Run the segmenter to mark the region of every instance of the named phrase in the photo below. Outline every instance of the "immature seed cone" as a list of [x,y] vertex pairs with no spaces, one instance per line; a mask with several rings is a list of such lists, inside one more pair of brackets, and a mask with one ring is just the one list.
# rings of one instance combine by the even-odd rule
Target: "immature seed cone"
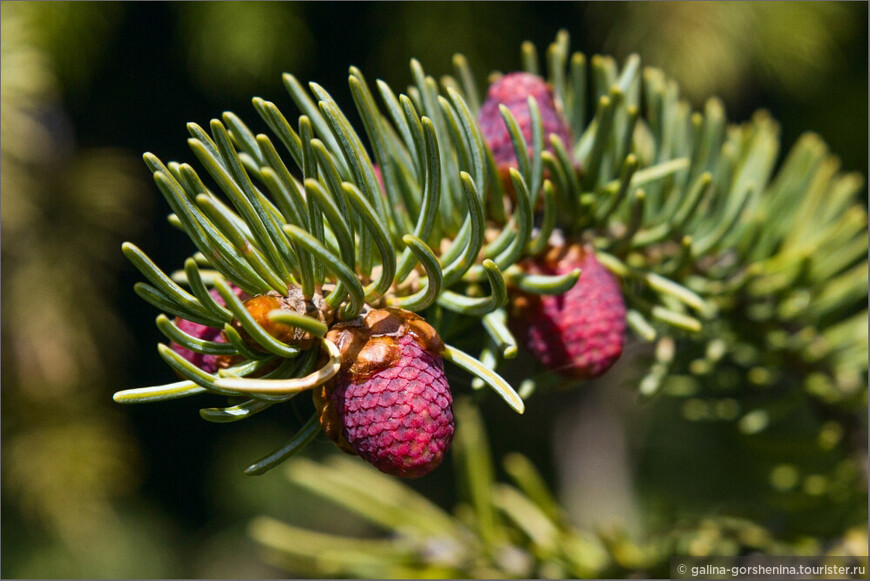
[[385,473],[405,478],[416,478],[426,475],[439,465],[452,440],[454,429],[452,398],[443,369],[441,355],[444,346],[435,330],[419,316],[400,309],[389,308],[372,310],[352,321],[335,325],[325,337],[337,345],[342,355],[341,370],[335,378],[314,392],[323,431],[344,451],[358,455]]
[[[228,367],[232,358],[225,356],[198,354],[171,341],[170,347],[176,352],[199,368],[209,373],[215,373],[218,369]],[[179,329],[199,339],[222,343],[227,341],[222,329],[208,326],[177,317],[175,322]],[[241,289],[230,283],[230,287],[241,300],[248,300],[248,295]],[[219,305],[224,306],[225,302],[216,289],[211,289],[210,294]]]
[[530,156],[532,152],[532,129],[529,109],[527,101],[529,96],[533,96],[537,102],[544,132],[544,146],[552,151],[548,138],[549,134],[556,134],[570,151],[573,144],[569,127],[558,108],[553,96],[552,90],[541,77],[526,72],[514,72],[503,76],[489,87],[486,99],[479,112],[478,120],[486,143],[492,151],[496,163],[504,178],[509,167],[517,167],[517,161],[508,130],[499,110],[499,104],[505,104],[517,121],[528,146]]
[[527,261],[524,265],[528,273],[556,275],[569,273],[576,268],[582,269],[580,278],[573,288],[560,296],[519,294],[514,299],[514,330],[532,353],[547,367],[567,377],[592,378],[602,375],[617,361],[622,352],[626,326],[625,318],[626,310],[620,285],[617,279],[597,261],[593,249],[574,243],[553,249],[542,258]]

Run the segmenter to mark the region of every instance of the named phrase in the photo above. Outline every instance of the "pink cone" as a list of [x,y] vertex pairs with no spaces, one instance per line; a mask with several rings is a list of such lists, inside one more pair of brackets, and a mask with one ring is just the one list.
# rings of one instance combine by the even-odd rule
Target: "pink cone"
[[591,248],[581,248],[577,245],[573,245],[555,260],[536,262],[527,266],[527,271],[539,274],[566,274],[579,267],[582,271],[579,281],[572,289],[559,296],[522,297],[517,303],[523,307],[519,318],[518,333],[528,348],[545,367],[569,377],[592,378],[602,375],[620,358],[623,348],[626,326],[625,318],[626,310],[619,281],[598,262]]
[[[176,318],[174,323],[183,331],[199,339],[221,343],[226,342],[222,329],[215,328],[180,318]],[[215,373],[219,367],[219,361],[222,356],[197,353],[181,346],[171,341],[170,347],[176,352],[199,368],[209,373]],[[210,294],[219,305],[224,306],[225,302],[216,289],[211,289]],[[231,283],[229,284],[239,298],[246,300],[249,295]]]
[[426,475],[438,466],[452,441],[454,430],[451,393],[444,373],[441,352],[443,344],[434,329],[419,316],[400,309],[374,309],[356,321],[337,325],[326,337],[338,346],[342,354],[342,368],[337,377],[314,394],[324,432],[343,450],[358,455],[385,473],[405,478],[416,478]]
[[492,151],[496,163],[500,170],[504,170],[508,167],[518,167],[509,132],[499,110],[500,103],[506,105],[517,121],[528,146],[530,156],[532,152],[532,132],[530,115],[527,100],[530,95],[536,99],[541,116],[544,133],[544,144],[547,149],[552,151],[548,138],[549,133],[556,134],[570,151],[573,143],[569,127],[557,107],[552,91],[541,77],[523,72],[513,72],[505,75],[489,87],[486,100],[480,109],[478,120],[486,143]]

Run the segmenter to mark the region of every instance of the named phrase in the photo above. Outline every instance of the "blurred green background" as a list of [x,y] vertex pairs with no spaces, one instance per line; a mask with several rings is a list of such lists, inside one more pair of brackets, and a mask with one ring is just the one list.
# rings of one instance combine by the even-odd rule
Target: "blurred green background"
[[[140,275],[122,259],[120,242],[131,239],[166,269],[180,265],[193,246],[164,220],[168,212],[139,156],[148,150],[167,160],[189,161],[185,122],[204,123],[227,109],[254,123],[251,96],[261,96],[293,111],[279,78],[283,71],[323,84],[350,113],[353,109],[346,81],[350,64],[400,90],[410,82],[409,58],[418,58],[434,76],[451,72],[451,55],[463,52],[478,75],[520,68],[520,42],[530,39],[542,50],[561,27],[570,31],[573,48],[588,54],[609,53],[621,60],[633,52],[677,79],[696,108],[712,95],[722,96],[731,121],[744,121],[757,109],[766,107],[781,124],[785,152],[805,130],[816,131],[842,159],[844,169],[867,175],[867,3],[781,3],[415,3],[178,3],[2,2],[2,15],[2,444],[2,577],[281,577],[289,573],[264,564],[244,528],[258,513],[326,531],[365,535],[368,526],[290,486],[279,470],[256,478],[242,476],[241,468],[288,437],[300,423],[290,406],[280,406],[243,425],[216,425],[199,420],[200,402],[188,400],[121,409],[110,397],[117,389],[163,383],[173,378],[156,353],[155,311],[132,292]],[[805,497],[776,495],[788,468],[770,476],[771,457],[802,463],[801,443],[786,431],[764,450],[724,424],[688,421],[675,402],[666,399],[639,405],[629,380],[633,354],[630,349],[613,374],[573,392],[538,394],[521,419],[499,404],[482,408],[496,460],[513,450],[526,454],[543,473],[577,526],[617,526],[638,535],[687,515],[734,514],[757,518],[772,503],[797,503],[794,519],[773,524],[791,538],[833,538],[867,524],[866,473],[857,475],[863,495],[833,506]],[[449,457],[441,469],[411,486],[447,509],[457,501]],[[317,459],[335,453],[333,445],[321,437],[304,454]],[[455,391],[467,391],[467,377],[450,378]]]

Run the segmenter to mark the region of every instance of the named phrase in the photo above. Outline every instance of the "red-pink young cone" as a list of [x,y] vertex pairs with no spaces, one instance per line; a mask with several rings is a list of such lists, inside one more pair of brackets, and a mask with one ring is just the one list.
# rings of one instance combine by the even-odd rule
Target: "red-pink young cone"
[[454,426],[451,394],[444,372],[440,354],[443,345],[434,330],[420,317],[399,309],[376,309],[354,322],[336,325],[327,335],[342,351],[342,368],[337,378],[314,394],[324,432],[345,451],[358,455],[385,473],[405,478],[416,478],[426,475],[439,465],[452,441]]
[[[227,356],[209,355],[194,352],[171,341],[170,347],[176,352],[199,368],[209,373],[215,373],[219,368],[226,367]],[[177,317],[175,322],[179,329],[199,339],[217,342],[227,342],[222,329],[210,327],[205,325]],[[219,305],[224,306],[225,302],[216,289],[212,289],[209,293]],[[246,300],[249,295],[231,283],[230,286],[240,299]]]
[[532,152],[532,129],[529,109],[527,101],[530,95],[536,99],[541,116],[545,147],[552,151],[548,138],[549,134],[556,134],[570,151],[573,144],[570,129],[557,106],[552,91],[544,80],[539,76],[523,72],[514,72],[503,76],[489,87],[486,99],[479,112],[478,119],[481,130],[486,143],[493,152],[494,159],[500,171],[505,174],[508,167],[517,167],[516,157],[507,127],[499,110],[499,105],[504,104],[516,119],[526,141],[530,156]]
[[516,331],[529,350],[548,368],[568,377],[593,378],[602,375],[619,359],[623,348],[626,326],[625,318],[626,310],[620,285],[617,279],[598,262],[591,248],[573,244],[553,251],[542,259],[527,262],[526,269],[530,273],[555,275],[568,273],[579,267],[582,272],[578,283],[563,295],[521,295],[515,300],[516,318]]
[[375,175],[379,185],[382,192],[384,192],[386,188],[385,188],[383,176],[381,171],[378,165],[374,163],[373,167]]

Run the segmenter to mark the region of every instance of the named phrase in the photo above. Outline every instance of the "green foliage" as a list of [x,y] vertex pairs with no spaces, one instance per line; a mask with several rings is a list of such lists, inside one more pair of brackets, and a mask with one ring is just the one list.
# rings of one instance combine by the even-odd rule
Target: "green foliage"
[[[521,4],[396,5],[383,20],[362,9],[362,23],[380,32],[366,66],[398,85],[390,62],[417,53],[435,67],[461,43],[468,56],[454,55],[454,76],[432,77],[413,61],[409,88],[369,82],[351,67],[348,94],[283,77],[299,113],[256,98],[250,126],[228,111],[207,127],[189,126],[198,167],[145,158],[172,210],[169,221],[195,242],[181,270],[165,272],[132,243],[122,249],[146,277],[134,290],[160,309],[156,328],[169,340],[201,353],[237,358],[234,367],[206,374],[163,345],[158,353],[183,381],[117,393],[121,402],[158,401],[196,394],[227,396],[228,404],[199,411],[208,422],[235,422],[274,408],[328,377],[336,362],[326,342],[306,352],[270,337],[228,290],[230,281],[255,294],[297,286],[348,318],[367,303],[418,310],[451,342],[443,356],[471,374],[473,401],[486,402],[487,384],[525,418],[509,416],[519,434],[493,439],[497,447],[533,432],[553,434],[552,403],[602,387],[622,396],[637,394],[624,421],[640,444],[632,463],[640,532],[588,527],[594,517],[568,512],[572,495],[595,500],[595,491],[578,482],[553,494],[528,461],[515,453],[495,464],[474,407],[460,403],[455,457],[461,502],[450,514],[407,488],[350,460],[290,461],[287,477],[325,502],[305,509],[310,521],[335,519],[342,527],[299,527],[259,518],[250,529],[273,563],[308,576],[589,576],[664,575],[671,554],[795,553],[864,554],[866,547],[867,218],[863,177],[843,172],[819,136],[808,134],[782,156],[779,125],[763,112],[741,125],[730,124],[716,98],[693,110],[710,92],[724,92],[739,111],[750,79],[815,102],[807,116],[832,144],[841,137],[829,118],[857,120],[843,86],[830,86],[858,11],[835,3],[673,5],[669,9],[628,3],[615,11],[582,7],[592,32],[616,29],[608,45],[623,56],[636,51],[680,82],[640,62],[572,52],[565,33],[543,52],[526,42],[515,60],[503,48],[526,10]],[[120,18],[145,13],[103,3],[2,3],[3,296],[4,511],[6,572],[23,577],[161,575],[180,570],[169,556],[174,528],[136,507],[117,508],[139,483],[137,443],[98,392],[130,352],[112,298],[118,243],[141,227],[144,197],[128,155],[114,151],[80,149],[69,138],[58,98],[72,95],[72,110],[124,31],[139,40],[151,39]],[[514,290],[559,295],[583,275],[529,276],[522,267],[561,235],[595,244],[603,263],[623,280],[632,334],[622,368],[575,393],[546,393],[559,379],[529,371],[503,302]],[[305,73],[316,46],[314,8],[231,3],[217,7],[175,6],[142,25],[171,22],[177,45],[170,58],[188,65],[193,82],[216,95],[248,94],[285,67]],[[551,140],[535,121],[530,156],[518,130],[512,132],[520,163],[506,192],[474,119],[486,85],[470,69],[482,62],[510,71],[515,62],[548,77],[577,139],[572,144]],[[278,472],[252,482],[239,474],[219,509],[239,516],[300,503],[284,495]],[[250,576],[251,558],[230,530],[222,532],[207,566],[185,557],[184,569],[225,575],[228,561]],[[312,415],[286,444],[249,466],[248,474],[262,474],[316,438],[320,426]],[[224,470],[268,437],[238,438],[238,455],[216,458],[208,489],[232,479]],[[173,315],[223,328],[229,343],[206,342],[181,331]],[[322,337],[324,322],[281,311],[270,318]],[[359,537],[342,506],[388,533],[373,541]],[[171,494],[187,507],[194,483],[173,484]],[[866,102],[866,76],[857,75],[858,103]],[[130,105],[110,82],[104,96]],[[372,497],[372,489],[388,490],[396,502]],[[229,303],[220,307],[208,292],[216,288]],[[231,323],[260,338],[252,346]],[[456,43],[442,42],[447,27]]]
[[[859,525],[866,516],[857,476],[863,458],[847,445],[865,424],[850,414],[867,408],[866,211],[859,198],[863,178],[843,172],[816,135],[802,137],[778,169],[778,125],[763,111],[743,125],[728,125],[720,102],[710,99],[702,115],[680,100],[676,84],[654,68],[641,71],[634,57],[620,70],[610,58],[594,56],[587,80],[584,55],[567,56],[567,36],[561,35],[548,51],[551,82],[556,90],[571,125],[585,129],[570,148],[554,140],[554,154],[544,152],[538,136],[530,159],[516,126],[511,129],[520,169],[511,173],[518,198],[513,220],[522,219],[523,201],[533,197],[524,187],[543,166],[549,170],[551,202],[560,204],[555,228],[596,244],[604,264],[624,280],[631,326],[640,340],[657,341],[652,366],[637,388],[644,397],[673,397],[682,416],[690,422],[733,422],[748,448],[773,446],[782,451],[777,461],[746,465],[767,475],[770,492],[760,492],[796,531],[830,534],[824,511],[842,523]],[[375,540],[325,535],[262,518],[252,522],[252,535],[264,546],[268,560],[296,573],[337,576],[609,576],[666,574],[670,554],[739,554],[748,550],[777,554],[805,551],[833,554],[849,544],[844,538],[810,546],[800,536],[780,536],[746,515],[714,517],[677,516],[664,533],[650,531],[639,541],[616,529],[591,533],[572,528],[539,477],[520,456],[509,456],[505,467],[517,486],[495,485],[488,448],[473,409],[463,404],[456,409],[460,424],[454,446],[458,481],[467,503],[456,508],[452,529],[413,532],[415,515],[402,511],[415,503],[402,501],[394,508],[372,508],[371,499],[342,483],[363,481],[362,469],[349,461],[331,461],[327,469],[299,460],[286,473],[292,481],[386,529],[392,536]],[[514,343],[497,311],[483,319],[492,342],[479,359],[493,368]],[[590,112],[583,105],[588,80],[598,106]],[[533,47],[522,47],[526,69],[536,70]],[[459,79],[472,79],[463,58],[457,58]],[[566,80],[563,68],[568,60],[573,64]],[[447,78],[444,85],[457,88],[461,83]],[[395,491],[396,498],[405,498],[409,491]],[[863,534],[856,527],[846,537]],[[521,393],[531,393],[527,380]],[[820,525],[805,528],[808,519]]]
[[746,79],[762,79],[798,96],[824,90],[823,77],[838,66],[843,56],[842,39],[855,29],[851,7],[842,2],[794,2],[779,6],[744,2],[733,3],[721,2],[713,4],[673,4],[658,9],[643,3],[627,3],[615,15],[595,6],[592,16],[607,19],[617,17],[620,23],[618,34],[611,34],[606,43],[608,51],[624,54],[638,50],[638,39],[643,39],[645,59],[673,72],[686,92],[694,99],[702,99],[711,94],[734,96]]
[[[131,344],[114,301],[115,279],[121,261],[116,249],[122,237],[140,230],[148,201],[135,158],[118,149],[81,147],[65,129],[69,121],[61,100],[64,92],[84,84],[100,63],[95,54],[104,49],[116,11],[111,5],[96,15],[94,5],[43,4],[7,2],[0,7],[0,49],[2,116],[0,157],[2,168],[2,282],[3,484],[3,526],[10,533],[4,540],[3,577],[130,576],[143,545],[161,551],[161,542],[148,538],[155,527],[152,518],[142,514],[139,527],[126,526],[121,515],[133,513],[116,507],[118,499],[128,497],[140,484],[141,455],[132,429],[99,389],[106,385]],[[157,576],[166,575],[165,559],[139,560],[138,565]]]
[[304,62],[313,40],[300,15],[300,4],[264,2],[228,2],[199,4],[178,3],[172,8],[178,12],[178,26],[176,42],[186,54],[189,74],[193,80],[209,93],[230,97],[245,97],[281,72],[282,67],[296,68]]
[[[21,17],[27,21],[27,34],[39,54],[39,59],[44,59],[59,82],[68,91],[75,91],[85,87],[98,70],[101,62],[100,53],[111,44],[122,11],[120,5],[111,3],[62,1],[51,4],[38,4],[34,6],[25,6],[28,2],[10,1],[4,13],[15,22]],[[8,26],[9,35],[18,36],[17,26]]]
[[[642,394],[653,395],[668,377],[674,336],[693,345],[716,340],[713,359],[742,348],[722,326],[757,314],[775,289],[789,292],[776,316],[803,319],[804,358],[821,362],[821,371],[809,376],[816,386],[828,376],[838,376],[854,390],[867,367],[856,354],[866,343],[859,310],[831,299],[840,290],[856,301],[867,295],[860,264],[852,269],[866,244],[866,212],[854,204],[861,178],[836,176],[836,166],[810,137],[802,141],[774,178],[778,145],[776,124],[762,113],[741,127],[727,125],[720,102],[711,99],[700,114],[679,98],[678,86],[654,68],[641,71],[639,58],[632,55],[621,69],[610,57],[594,56],[587,68],[584,54],[570,52],[568,34],[562,31],[547,51],[547,70],[558,101],[579,138],[571,145],[544,134],[534,98],[531,102],[532,153],[510,111],[501,107],[519,164],[509,172],[516,201],[507,198],[475,120],[478,88],[465,58],[454,58],[459,80],[444,76],[440,88],[416,60],[410,63],[414,84],[399,98],[383,81],[378,86],[386,112],[380,110],[361,72],[352,66],[348,82],[377,166],[331,94],[314,82],[308,91],[290,74],[283,80],[301,112],[296,130],[275,105],[256,97],[254,107],[295,162],[290,170],[267,135],[257,135],[231,112],[210,123],[211,134],[190,123],[190,147],[230,205],[220,200],[190,165],[145,158],[173,213],[169,220],[189,233],[201,258],[170,278],[131,244],[124,250],[152,284],[137,284],[138,294],[165,312],[226,330],[231,347],[192,342],[166,318],[159,324],[193,351],[261,359],[236,338],[229,324],[235,317],[273,361],[296,358],[301,351],[271,337],[222,282],[225,278],[252,294],[298,287],[308,299],[324,291],[326,304],[345,320],[355,317],[366,302],[427,311],[447,339],[454,331],[441,312],[486,319],[480,327],[490,338],[478,361],[450,346],[444,355],[491,386],[519,412],[525,407],[512,388],[492,371],[503,356],[514,356],[516,342],[504,323],[508,284],[537,293],[560,293],[571,287],[579,272],[554,278],[525,276],[520,261],[545,249],[551,236],[563,235],[592,242],[602,263],[622,279],[629,308],[628,324],[643,341],[659,340],[658,358],[640,384]],[[115,400],[129,403],[197,394],[203,389],[224,394],[253,393],[240,419],[272,404],[254,401],[281,388],[293,393],[332,378],[326,367],[299,380],[303,365],[282,365],[266,379],[240,379],[258,369],[245,362],[209,375],[164,347],[162,355],[188,382],[118,393]],[[826,330],[818,327],[830,309],[853,311],[854,319]],[[214,305],[200,281],[209,278],[217,285],[230,310]],[[823,249],[839,247],[837,260],[813,261],[809,248]],[[522,51],[525,68],[537,71],[536,50],[527,42]],[[817,219],[816,209],[830,188],[836,202]],[[831,334],[855,344],[845,351],[831,346]],[[535,230],[534,208],[543,205],[543,226]],[[794,308],[819,297],[823,308]],[[523,394],[533,391],[535,381],[528,379]],[[775,320],[770,333],[783,334]],[[193,285],[189,294],[176,281]],[[761,306],[746,303],[763,296]],[[484,281],[491,294],[481,296]]]
[[503,459],[502,467],[511,482],[498,482],[485,431],[476,407],[464,399],[457,402],[458,427],[453,456],[462,500],[449,514],[407,486],[347,457],[332,457],[321,463],[296,458],[287,465],[283,474],[288,481],[319,499],[375,526],[381,535],[364,537],[338,535],[287,524],[268,515],[250,521],[249,530],[267,561],[293,574],[316,577],[395,578],[591,578],[667,577],[670,555],[717,556],[742,555],[749,551],[769,554],[862,555],[866,549],[866,532],[855,526],[842,537],[819,546],[806,539],[784,539],[758,522],[725,514],[705,518],[683,517],[666,529],[636,539],[620,528],[580,529],[573,525],[528,458],[514,452]]
[[[220,518],[265,512],[306,529],[254,529],[294,573],[388,575],[663,575],[666,555],[756,551],[852,554],[866,551],[866,214],[862,176],[841,172],[837,160],[814,133],[796,140],[796,127],[818,130],[849,167],[865,167],[866,141],[846,142],[862,124],[866,85],[862,3],[552,5],[540,11],[519,3],[366,5],[344,20],[314,5],[254,3],[148,8],[141,4],[3,2],[2,11],[3,404],[4,577],[218,576],[261,577],[241,531]],[[298,391],[330,372],[328,344],[303,353],[260,334],[265,356],[227,325],[228,344],[204,341],[181,331],[173,315],[223,326],[245,314],[236,300],[219,307],[208,291],[226,288],[226,280],[256,293],[298,282],[314,294],[323,281],[334,308],[351,314],[368,300],[422,312],[450,340],[445,356],[472,373],[473,401],[486,402],[483,377],[526,417],[517,418],[501,404],[479,408],[492,418],[494,450],[558,439],[529,456],[563,485],[552,493],[520,455],[494,462],[473,412],[462,403],[455,450],[462,501],[451,514],[351,461],[292,462],[291,479],[314,491],[326,482],[320,505],[289,496],[280,471],[256,480],[226,472],[266,440],[290,439],[248,469],[258,474],[305,444],[318,436],[315,419],[291,421]],[[561,234],[590,241],[624,281],[633,336],[619,366],[604,379],[561,394],[558,377],[536,373],[512,334],[504,297],[514,290],[559,294],[577,283],[577,274],[545,279],[524,273],[523,264]],[[147,274],[136,290],[161,306],[155,330],[122,327],[140,310],[115,293],[120,241],[142,228],[147,204],[135,160],[122,151],[85,148],[74,140],[171,150],[152,120],[170,133],[172,112],[198,117],[213,101],[270,89],[283,69],[305,76],[321,58],[352,58],[390,82],[368,82],[353,68],[347,94],[323,66],[319,78],[335,98],[286,78],[301,111],[255,99],[257,115],[221,115],[221,125],[194,134],[198,168],[167,163],[158,180],[185,204],[169,220],[214,254],[196,251],[166,274],[133,244],[123,250]],[[483,63],[506,72],[521,66],[550,78],[578,141],[550,144],[547,136],[527,160],[521,138],[516,200],[509,201],[474,124],[487,79],[470,71]],[[147,416],[111,408],[103,390],[150,359],[128,348],[157,334],[212,356],[242,355],[248,360],[216,377],[201,374],[164,346],[158,352],[184,381],[118,394],[125,401],[155,401],[203,393],[202,417],[224,424],[259,415],[245,426],[165,426],[184,405]],[[565,34],[540,53],[530,42],[512,51],[520,27],[533,33],[565,21],[590,56],[570,51]],[[427,528],[400,506],[366,506],[366,492],[338,486],[356,478],[382,487],[439,525]],[[373,558],[353,551],[365,531],[331,500],[367,515],[389,534]],[[612,461],[619,436],[628,441],[623,483],[618,469],[601,471],[611,497],[600,503],[592,471],[596,452]],[[762,113],[741,125],[730,124],[713,93],[725,95],[732,116],[760,98],[775,106],[784,128]],[[172,537],[198,524],[198,500],[217,491],[207,515],[215,537]],[[174,461],[211,462],[206,489],[181,474]],[[448,506],[450,491],[441,472],[414,487]],[[323,322],[282,312],[272,318],[323,336]],[[620,399],[620,413],[589,419],[600,393]],[[630,530],[593,528],[628,505]],[[156,258],[175,248],[171,237],[138,241]],[[187,443],[180,461],[159,445],[179,436]],[[325,559],[285,548],[293,533]],[[348,538],[346,556],[313,530]],[[565,557],[575,534],[583,539],[582,560]],[[158,516],[167,507],[189,520],[163,523]],[[618,60],[591,54],[597,38]],[[404,63],[411,53],[427,63],[428,73]],[[225,434],[228,441],[209,450],[208,433]],[[588,444],[580,455],[564,424]],[[136,496],[142,474],[151,474],[148,488]],[[296,435],[268,427],[302,425]],[[386,186],[371,180],[376,162]]]

